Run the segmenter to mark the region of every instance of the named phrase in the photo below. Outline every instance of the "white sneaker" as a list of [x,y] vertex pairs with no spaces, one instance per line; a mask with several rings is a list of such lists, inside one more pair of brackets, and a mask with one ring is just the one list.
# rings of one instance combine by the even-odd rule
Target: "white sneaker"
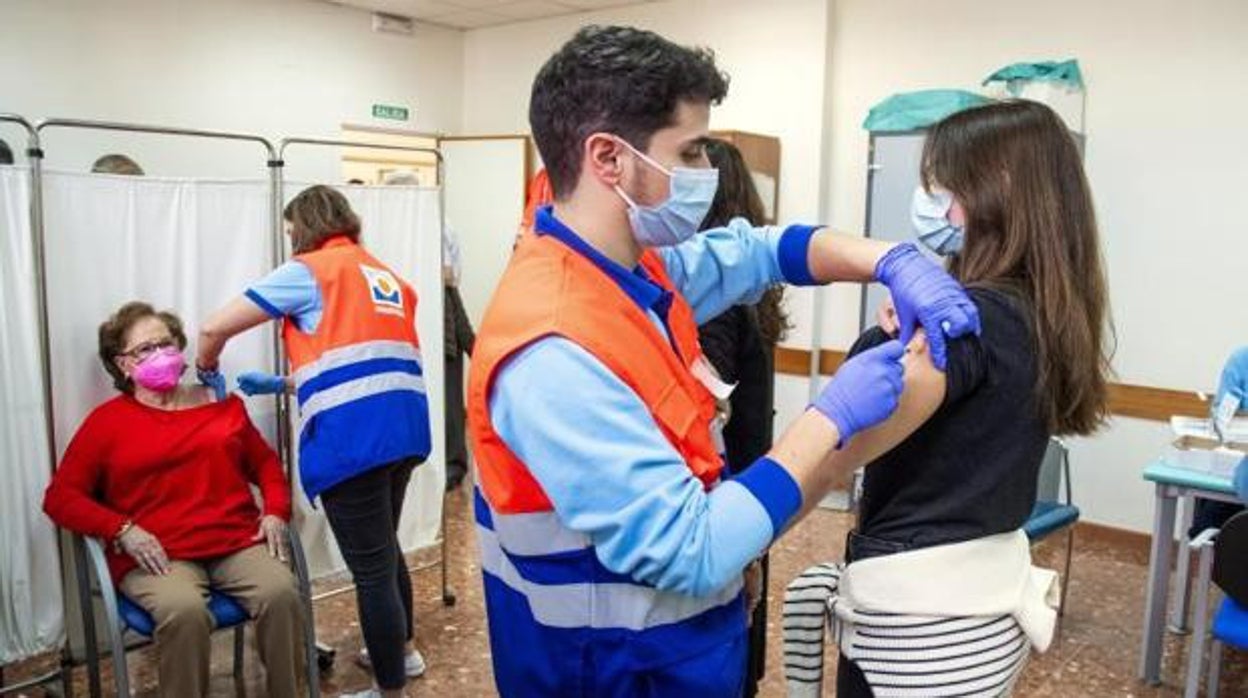
[[[374,685],[374,686],[362,691],[350,693],[339,694],[339,698],[382,698],[382,694],[379,688]],[[409,695],[405,691],[403,695],[405,696]]]
[[[418,650],[414,650],[405,656],[404,663],[405,675],[409,678],[416,678],[422,676],[425,672],[427,667],[424,659]],[[357,664],[362,667],[369,670],[373,670],[371,659],[368,654],[367,649],[362,649],[357,656]],[[371,698],[366,694],[361,694],[359,698]]]

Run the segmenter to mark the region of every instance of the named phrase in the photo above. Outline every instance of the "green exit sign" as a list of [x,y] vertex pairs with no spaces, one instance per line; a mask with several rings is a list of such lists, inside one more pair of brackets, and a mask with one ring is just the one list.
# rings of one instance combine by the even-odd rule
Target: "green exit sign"
[[409,121],[409,109],[401,106],[381,104],[374,104],[372,107],[372,115],[374,118],[400,121]]

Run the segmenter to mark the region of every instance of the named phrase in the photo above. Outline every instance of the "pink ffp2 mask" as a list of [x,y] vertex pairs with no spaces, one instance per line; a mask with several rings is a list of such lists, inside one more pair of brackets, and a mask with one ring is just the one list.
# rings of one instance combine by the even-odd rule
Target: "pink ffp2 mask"
[[157,350],[137,364],[131,374],[132,379],[139,385],[147,389],[158,392],[168,392],[176,388],[180,379],[186,368],[186,363],[181,351],[173,347],[168,347]]

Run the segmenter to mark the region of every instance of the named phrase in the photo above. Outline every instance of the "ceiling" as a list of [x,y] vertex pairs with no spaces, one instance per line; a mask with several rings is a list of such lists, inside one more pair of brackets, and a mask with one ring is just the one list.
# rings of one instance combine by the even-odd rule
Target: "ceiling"
[[470,29],[598,10],[603,8],[645,4],[663,0],[325,0],[335,4],[408,17],[424,23],[459,29]]

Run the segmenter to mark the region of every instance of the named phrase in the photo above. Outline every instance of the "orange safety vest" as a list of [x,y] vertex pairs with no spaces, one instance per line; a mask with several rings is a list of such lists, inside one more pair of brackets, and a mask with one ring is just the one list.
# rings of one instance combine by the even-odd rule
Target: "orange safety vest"
[[300,475],[310,499],[338,483],[373,468],[409,457],[425,458],[430,450],[429,416],[418,338],[415,327],[417,297],[413,289],[377,259],[346,237],[334,237],[314,251],[294,257],[308,268],[320,287],[322,315],[316,330],[305,334],[289,317],[283,323],[282,334],[296,386],[302,421],[300,436]]
[[528,183],[526,195],[526,201],[521,223],[521,231],[527,231],[533,230],[538,209],[553,202],[554,198],[553,190],[546,168],[541,168]]
[[[676,292],[666,321],[672,338],[670,342],[640,307],[594,263],[550,235],[528,235],[523,238],[494,294],[477,337],[469,380],[468,417],[474,455],[478,463],[480,485],[491,508],[498,513],[549,511],[553,507],[540,485],[501,439],[490,421],[488,397],[499,368],[514,354],[539,338],[558,334],[591,353],[640,397],[673,447],[680,453],[691,471],[709,489],[719,478],[723,460],[712,442],[711,423],[715,415],[715,398],[691,373],[694,362],[703,360],[694,315],[686,301]],[[653,251],[646,251],[639,262],[651,279],[670,292],[674,289],[661,261]],[[586,469],[585,477],[593,477],[592,464],[575,464]],[[553,377],[549,390],[559,390],[558,377]]]

